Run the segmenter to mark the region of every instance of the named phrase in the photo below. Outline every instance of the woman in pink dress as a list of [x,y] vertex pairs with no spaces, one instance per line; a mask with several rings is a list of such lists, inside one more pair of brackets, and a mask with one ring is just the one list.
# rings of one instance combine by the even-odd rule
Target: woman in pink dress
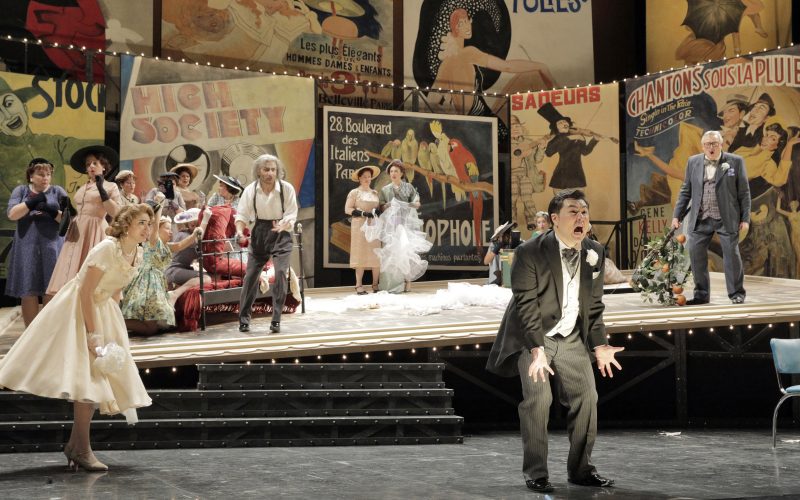
[[105,231],[108,226],[106,216],[114,217],[119,210],[120,198],[119,188],[115,183],[105,180],[103,176],[111,174],[118,161],[117,152],[101,144],[80,149],[73,154],[70,163],[73,169],[88,176],[88,182],[78,189],[74,196],[77,214],[72,220],[46,291],[48,295],[55,295],[61,287],[76,275],[87,255],[94,246],[105,238]]

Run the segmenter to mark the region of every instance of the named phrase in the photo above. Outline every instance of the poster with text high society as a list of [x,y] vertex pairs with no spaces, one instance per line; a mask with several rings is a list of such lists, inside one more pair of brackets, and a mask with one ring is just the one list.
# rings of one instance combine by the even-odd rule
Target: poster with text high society
[[[625,101],[627,138],[627,203],[630,214],[647,213],[649,235],[661,233],[670,222],[689,156],[701,153],[701,135],[708,130],[719,130],[723,137],[723,150],[743,157],[750,187],[752,201],[751,224],[748,232],[740,234],[740,246],[746,274],[790,278],[800,278],[800,148],[796,147],[800,139],[800,48],[792,47],[750,56],[705,64],[627,81]],[[712,241],[709,266],[712,271],[722,271],[721,249]]]

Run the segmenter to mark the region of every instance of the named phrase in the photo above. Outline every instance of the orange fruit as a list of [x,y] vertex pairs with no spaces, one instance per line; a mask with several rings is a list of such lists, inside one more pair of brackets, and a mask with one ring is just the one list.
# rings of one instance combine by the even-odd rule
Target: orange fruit
[[686,237],[684,234],[680,234],[675,237],[675,238],[678,243],[683,244],[686,242]]
[[675,296],[675,301],[677,305],[682,306],[686,304],[686,298],[684,295],[680,294],[679,294]]
[[661,269],[663,273],[665,273],[669,272],[670,268],[668,264],[664,264]]
[[683,287],[677,284],[672,286],[672,292],[677,295],[682,293],[683,291]]

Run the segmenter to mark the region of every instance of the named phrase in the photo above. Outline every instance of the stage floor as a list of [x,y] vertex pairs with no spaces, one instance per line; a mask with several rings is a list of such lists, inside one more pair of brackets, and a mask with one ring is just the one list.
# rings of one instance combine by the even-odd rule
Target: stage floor
[[[298,498],[404,500],[418,498],[457,499],[517,499],[544,498],[527,490],[520,471],[522,460],[521,441],[517,432],[468,437],[459,445],[259,448],[167,450],[101,451],[96,455],[112,469],[107,473],[69,473],[61,453],[3,454],[0,478],[4,499],[61,498]],[[796,498],[800,495],[800,476],[796,472],[800,457],[800,430],[783,429],[777,449],[772,450],[770,431],[694,430],[672,435],[657,431],[600,430],[592,458],[600,474],[617,480],[614,488],[598,489],[567,484],[565,465],[569,443],[565,431],[550,432],[550,479],[557,490],[546,498],[592,499],[601,498],[637,499]]]
[[[167,333],[148,338],[131,338],[132,353],[139,367],[174,366],[208,362],[280,359],[319,355],[341,354],[450,345],[472,345],[493,341],[511,291],[488,290],[477,285],[483,280],[455,283],[455,293],[448,293],[448,282],[415,282],[410,293],[398,295],[384,293],[354,296],[352,287],[310,289],[306,291],[306,313],[283,315],[281,334],[269,335],[269,317],[254,317],[249,334],[239,333],[236,316],[231,314],[208,315],[214,323],[203,332]],[[628,285],[607,286],[605,322],[609,333],[651,331],[709,326],[790,322],[800,320],[800,280],[746,276],[745,283],[748,293],[746,304],[734,305],[726,298],[723,274],[712,273],[712,301],[706,306],[667,307],[645,303],[638,293],[622,293]],[[22,318],[15,318],[0,336],[0,356],[4,355],[23,330]]]

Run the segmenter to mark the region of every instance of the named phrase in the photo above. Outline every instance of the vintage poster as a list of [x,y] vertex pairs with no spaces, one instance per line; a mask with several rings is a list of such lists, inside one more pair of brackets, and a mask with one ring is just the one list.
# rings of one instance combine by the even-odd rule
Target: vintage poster
[[[625,101],[627,139],[627,185],[629,214],[648,214],[648,230],[651,235],[661,233],[670,222],[689,156],[701,153],[701,135],[708,130],[719,130],[723,137],[723,150],[743,157],[751,191],[751,224],[748,232],[740,234],[740,246],[746,274],[788,278],[800,278],[800,149],[795,147],[800,138],[800,49],[793,47],[746,57],[710,63],[627,81]],[[709,267],[712,271],[722,271],[721,249],[712,239]]]
[[105,130],[105,86],[101,84],[90,84],[73,80],[52,79],[47,77],[0,72],[0,94],[3,100],[4,112],[0,130],[0,204],[4,211],[0,223],[0,279],[5,279],[6,261],[16,224],[8,219],[5,211],[8,207],[10,196],[15,187],[27,184],[26,171],[28,164],[33,158],[42,157],[52,162],[54,166],[52,184],[62,186],[71,196],[86,179],[85,175],[75,172],[68,164],[73,153],[84,146],[103,143]]
[[[590,216],[592,220],[614,221],[620,218],[619,208],[620,186],[618,96],[618,87],[615,83],[511,95],[511,197],[513,220],[517,222],[523,238],[530,238],[536,211],[547,211],[549,202],[558,190],[569,188],[579,188],[585,191],[590,205]],[[594,231],[596,237],[605,243],[610,227],[597,225]]]
[[718,60],[728,57],[788,46],[791,42],[792,0],[731,0],[721,1],[699,0],[646,0],[646,37],[647,71],[653,72]]
[[327,77],[347,84],[320,83],[319,99],[321,103],[361,107],[380,107],[391,108],[393,93],[388,89],[355,85],[354,81],[367,81],[390,84],[393,77],[393,16],[391,0],[288,0],[266,1],[244,0],[172,0],[163,2],[162,29],[162,54],[177,60],[196,61],[229,67],[251,67],[273,72]]
[[[60,76],[64,73],[70,78],[86,81],[87,58],[85,54],[78,50],[68,50],[70,45],[92,49],[106,49],[107,45],[105,18],[100,4],[102,0],[49,0],[45,2],[34,0],[15,0],[3,2],[3,15],[0,21],[0,32],[20,39],[41,40],[51,45],[46,46],[33,43],[3,44],[0,56],[8,70],[23,72],[33,72],[34,68],[39,68],[39,72]],[[92,63],[92,81],[104,82],[104,54],[94,54],[90,59]],[[57,43],[59,47],[50,46]]]
[[518,0],[412,0],[404,2],[404,50],[405,84],[422,88],[428,96],[428,104],[436,112],[467,114],[475,116],[493,116],[506,100],[487,98],[476,94],[450,94],[450,90],[461,90],[507,94],[583,84],[594,80],[591,2],[583,0],[553,2]]
[[490,237],[496,225],[499,208],[497,178],[497,137],[496,118],[455,117],[445,115],[324,107],[323,139],[324,217],[324,266],[346,268],[349,263],[350,225],[344,210],[347,194],[359,185],[350,178],[353,172],[366,165],[375,165],[382,171],[372,182],[373,189],[379,190],[390,182],[385,166],[390,159],[401,159],[406,166],[407,178],[419,193],[421,205],[419,211],[428,240],[433,244],[432,249],[421,257],[429,262],[429,269],[468,270],[485,270],[482,259]]
[[286,180],[292,184],[298,193],[300,212],[298,219],[305,228],[307,251],[304,256],[313,260],[314,161],[313,148],[315,125],[314,79],[293,76],[265,76],[258,73],[199,67],[195,65],[123,56],[123,106],[120,124],[120,148],[121,168],[133,170],[137,177],[136,194],[143,196],[156,185],[159,175],[179,163],[193,163],[199,171],[189,187],[206,198],[217,191],[218,182],[214,175],[231,175],[245,186],[251,182],[253,160],[263,153],[279,156],[286,168]]

